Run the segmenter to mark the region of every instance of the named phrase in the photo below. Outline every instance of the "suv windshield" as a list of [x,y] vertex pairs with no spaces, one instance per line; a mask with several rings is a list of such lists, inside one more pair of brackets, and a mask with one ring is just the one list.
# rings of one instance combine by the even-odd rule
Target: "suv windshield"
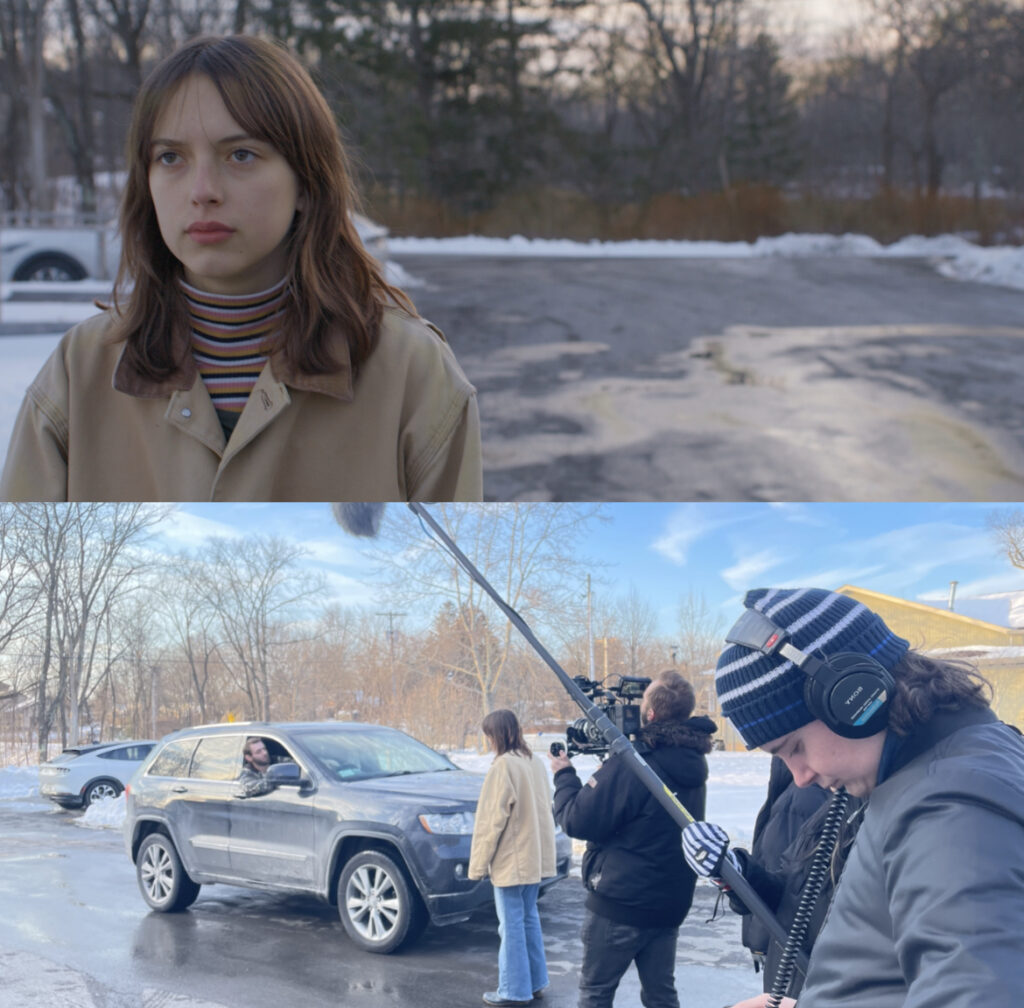
[[447,758],[403,733],[383,728],[349,732],[325,730],[303,733],[301,739],[304,746],[326,773],[332,778],[343,781],[362,780],[390,776],[452,770],[457,768]]

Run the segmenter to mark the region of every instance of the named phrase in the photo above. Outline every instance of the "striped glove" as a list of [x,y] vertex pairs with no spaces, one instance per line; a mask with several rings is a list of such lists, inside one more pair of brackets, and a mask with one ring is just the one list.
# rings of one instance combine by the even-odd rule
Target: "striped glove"
[[727,860],[739,871],[743,871],[740,862],[729,846],[729,838],[725,831],[717,824],[705,822],[694,822],[685,826],[682,832],[683,852],[688,865],[698,876],[716,878],[720,876],[723,862]]

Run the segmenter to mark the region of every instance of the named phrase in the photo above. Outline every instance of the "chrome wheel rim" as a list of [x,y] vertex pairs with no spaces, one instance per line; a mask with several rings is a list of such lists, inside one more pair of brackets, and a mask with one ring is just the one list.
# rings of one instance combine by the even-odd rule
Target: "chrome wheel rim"
[[90,802],[117,797],[118,792],[113,786],[108,783],[100,783],[92,787],[89,794]]
[[393,881],[388,872],[378,866],[360,866],[349,879],[346,888],[346,906],[349,919],[355,930],[367,941],[383,942],[393,933],[397,925],[400,911],[400,898]]
[[153,843],[143,852],[139,867],[141,880],[147,894],[155,903],[164,903],[169,898],[174,882],[173,864],[167,849],[159,843]]

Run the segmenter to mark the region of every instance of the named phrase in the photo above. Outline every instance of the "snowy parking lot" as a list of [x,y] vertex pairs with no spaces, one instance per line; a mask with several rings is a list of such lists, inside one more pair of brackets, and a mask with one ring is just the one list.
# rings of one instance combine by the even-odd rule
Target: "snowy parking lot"
[[[485,496],[491,500],[1020,500],[1024,494],[1024,403],[1017,391],[1024,380],[1024,250],[977,248],[959,238],[909,239],[885,248],[866,238],[804,235],[745,244],[640,242],[614,245],[469,239],[392,239],[392,279],[407,288],[422,314],[444,330],[470,380],[478,387],[482,423]],[[68,324],[93,312],[91,298],[107,292],[81,286],[76,301],[31,301],[45,293],[14,291],[8,285],[0,310],[0,452],[4,450],[23,391]]]
[[[0,769],[0,899],[7,910],[0,918],[0,1008],[249,1008],[254,1004],[412,1008],[448,1008],[479,1004],[482,991],[494,988],[497,942],[495,915],[488,910],[461,924],[430,929],[413,948],[389,957],[360,952],[346,940],[335,910],[317,901],[220,886],[206,887],[194,907],[182,914],[151,914],[141,899],[122,840],[123,798],[102,802],[83,813],[62,811],[38,797],[35,768]],[[710,924],[717,891],[702,883],[678,942],[676,982],[686,1008],[720,1008],[759,991],[759,981],[739,940],[739,919],[727,911]],[[577,874],[549,891],[539,905],[552,984],[542,1003],[550,1008],[575,1006],[580,956],[579,927],[582,916],[582,891]],[[766,787],[769,757],[758,753],[711,753],[708,816],[723,824],[737,843],[747,841]],[[616,1002],[622,1008],[639,1006],[639,986],[632,968],[623,980]],[[484,771],[492,758],[465,752],[452,757],[468,769]],[[596,764],[592,756],[575,760],[584,778]]]

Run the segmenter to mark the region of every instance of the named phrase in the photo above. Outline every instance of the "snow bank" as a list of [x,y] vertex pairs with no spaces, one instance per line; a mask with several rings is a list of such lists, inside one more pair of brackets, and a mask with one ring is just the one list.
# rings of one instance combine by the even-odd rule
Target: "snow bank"
[[38,792],[38,766],[9,766],[0,768],[0,800],[36,796]]
[[388,251],[395,255],[486,255],[495,256],[579,258],[660,258],[833,257],[922,258],[934,259],[937,270],[948,278],[1024,289],[1024,249],[1015,247],[982,248],[954,234],[932,237],[908,236],[886,247],[867,235],[788,234],[760,238],[753,242],[677,241],[638,240],[621,242],[581,242],[564,239],[533,239],[517,236],[507,239],[472,236],[445,238],[390,238]]
[[[709,755],[708,818],[721,824],[736,844],[749,844],[755,818],[766,792],[771,757],[760,752],[738,753],[714,752]],[[75,813],[77,826],[94,829],[122,829],[125,815],[125,797],[97,801],[81,814]],[[0,769],[0,800],[38,797],[38,766],[21,767],[9,766]],[[447,754],[462,769],[484,774],[493,760],[493,754],[465,750]],[[573,762],[581,778],[585,780],[597,769],[599,762],[595,756],[576,756]],[[530,741],[547,767],[546,752],[550,736]]]

